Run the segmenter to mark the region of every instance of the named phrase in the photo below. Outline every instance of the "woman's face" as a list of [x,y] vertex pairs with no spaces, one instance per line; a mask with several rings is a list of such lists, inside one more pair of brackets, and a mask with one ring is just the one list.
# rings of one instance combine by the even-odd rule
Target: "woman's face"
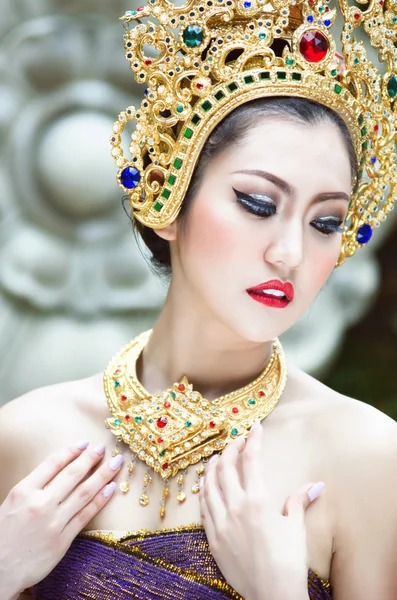
[[[183,234],[178,230],[173,252],[173,272],[178,269],[178,285],[182,278],[203,309],[244,339],[256,342],[264,342],[282,334],[298,320],[314,300],[335,266],[341,248],[341,229],[347,212],[351,187],[351,171],[348,154],[341,135],[336,126],[326,123],[314,126],[308,126],[277,118],[267,118],[251,130],[242,142],[229,148],[209,165],[200,188],[192,204]],[[262,284],[267,284],[265,291],[248,292]],[[288,297],[279,298],[284,291]]]

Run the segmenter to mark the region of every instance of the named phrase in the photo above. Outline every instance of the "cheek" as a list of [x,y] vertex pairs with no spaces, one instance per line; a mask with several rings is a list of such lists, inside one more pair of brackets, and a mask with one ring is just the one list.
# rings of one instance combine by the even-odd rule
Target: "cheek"
[[312,288],[314,288],[318,291],[325,283],[333,271],[339,257],[341,245],[341,239],[338,242],[330,244],[328,248],[323,248],[321,254],[318,252],[318,248],[312,254],[313,259],[307,272],[310,278]]

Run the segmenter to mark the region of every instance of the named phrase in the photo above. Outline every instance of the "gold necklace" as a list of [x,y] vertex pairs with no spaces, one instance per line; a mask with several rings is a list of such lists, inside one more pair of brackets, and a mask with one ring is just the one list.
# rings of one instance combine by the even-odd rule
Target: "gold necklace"
[[120,484],[121,492],[128,493],[129,481],[137,458],[145,462],[148,468],[145,475],[143,490],[138,502],[145,507],[149,502],[148,489],[154,472],[159,474],[163,481],[163,494],[160,503],[160,517],[165,517],[165,503],[169,493],[169,479],[177,476],[177,501],[182,502],[187,498],[182,485],[189,465],[201,463],[197,468],[192,493],[198,493],[200,477],[204,474],[204,464],[213,453],[222,451],[228,443],[237,436],[247,436],[253,423],[268,416],[277,405],[285,387],[287,376],[287,371],[284,354],[279,340],[275,338],[270,359],[259,377],[244,387],[211,401],[206,400],[199,392],[195,391],[186,377],[164,392],[152,395],[145,390],[137,378],[136,363],[151,334],[151,329],[138,336],[111,360],[104,373],[104,388],[112,418],[105,419],[105,424],[118,439],[113,455],[118,454],[120,441],[126,443],[130,448],[132,455],[126,480]]

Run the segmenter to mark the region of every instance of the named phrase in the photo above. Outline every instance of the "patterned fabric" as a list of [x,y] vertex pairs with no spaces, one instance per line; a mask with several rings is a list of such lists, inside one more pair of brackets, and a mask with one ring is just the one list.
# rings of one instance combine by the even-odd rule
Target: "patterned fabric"
[[[191,526],[170,530],[156,532],[139,532],[127,535],[119,540],[114,540],[111,534],[97,534],[81,533],[74,541],[65,556],[52,572],[40,583],[33,588],[33,597],[37,600],[114,600],[118,599],[157,600],[225,600],[229,598],[243,600],[239,594],[227,584],[211,555],[204,530],[199,526]],[[308,587],[311,600],[332,600],[331,592],[329,583],[322,580],[309,571]]]

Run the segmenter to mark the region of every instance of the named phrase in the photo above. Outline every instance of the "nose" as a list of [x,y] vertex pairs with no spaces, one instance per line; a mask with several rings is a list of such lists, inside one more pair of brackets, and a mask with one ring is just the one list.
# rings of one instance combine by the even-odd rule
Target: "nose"
[[302,263],[304,250],[303,245],[303,228],[301,223],[295,219],[288,222],[284,221],[280,221],[273,229],[271,237],[266,239],[266,243],[264,251],[264,260],[268,263],[286,271],[287,275],[289,271],[296,270]]

